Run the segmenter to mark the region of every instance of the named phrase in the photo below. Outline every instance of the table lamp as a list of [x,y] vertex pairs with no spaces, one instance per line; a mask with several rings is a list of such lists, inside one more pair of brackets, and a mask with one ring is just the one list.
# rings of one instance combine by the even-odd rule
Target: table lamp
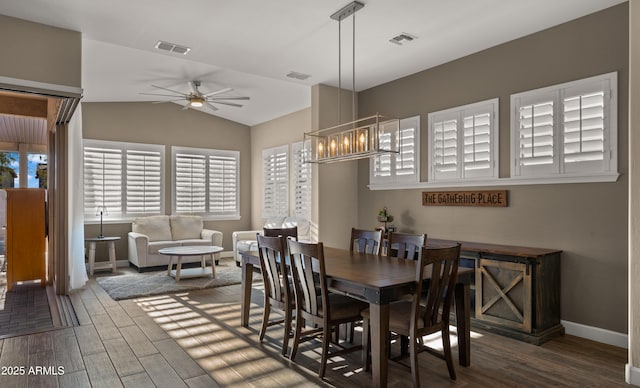
[[100,215],[100,233],[98,237],[99,238],[104,238],[103,231],[103,214],[108,216],[108,211],[106,206],[98,206],[96,210],[96,214],[94,215]]

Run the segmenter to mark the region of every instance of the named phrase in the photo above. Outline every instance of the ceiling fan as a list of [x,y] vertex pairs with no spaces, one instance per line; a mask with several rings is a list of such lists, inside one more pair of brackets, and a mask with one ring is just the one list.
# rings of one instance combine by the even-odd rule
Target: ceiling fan
[[232,90],[232,88],[225,88],[212,92],[205,93],[199,90],[199,89],[202,84],[200,80],[196,80],[188,82],[191,91],[189,93],[185,93],[178,91],[155,85],[150,85],[153,87],[172,94],[148,93],[140,93],[146,95],[170,97],[174,97],[174,99],[159,101],[154,101],[154,103],[159,103],[185,101],[187,103],[183,109],[194,108],[200,108],[206,105],[209,109],[216,111],[219,109],[213,104],[218,104],[238,107],[242,107],[242,105],[228,101],[241,100],[249,100],[249,97],[223,96],[223,94]]

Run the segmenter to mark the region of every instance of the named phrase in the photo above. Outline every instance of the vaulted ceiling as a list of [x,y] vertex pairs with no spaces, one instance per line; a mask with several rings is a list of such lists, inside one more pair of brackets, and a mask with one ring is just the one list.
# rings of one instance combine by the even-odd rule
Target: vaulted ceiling
[[[166,0],[114,0],[108,1],[50,0],[8,0],[0,3],[0,14],[82,32],[83,39],[82,77],[83,101],[150,101],[154,98],[140,93],[153,91],[152,84],[185,92],[189,90],[188,81],[201,80],[205,91],[213,91],[226,87],[234,88],[232,94],[251,96],[242,108],[223,106],[216,112],[202,111],[248,125],[254,125],[308,107],[311,85],[322,83],[338,86],[338,23],[329,16],[350,2],[343,0],[303,1],[297,0],[245,0],[241,1],[209,0],[172,1]],[[340,23],[342,31],[342,87],[351,88],[353,66],[351,58],[355,57],[355,90],[363,90],[553,26],[620,3],[625,0],[460,0],[448,1],[426,0],[363,0],[364,8],[356,13],[355,35],[352,29],[352,17]],[[186,56],[153,48],[160,40],[190,47],[191,51]],[[401,45],[389,42],[401,33],[416,38],[411,41],[401,40]],[[292,71],[311,75],[307,80],[286,77]]]

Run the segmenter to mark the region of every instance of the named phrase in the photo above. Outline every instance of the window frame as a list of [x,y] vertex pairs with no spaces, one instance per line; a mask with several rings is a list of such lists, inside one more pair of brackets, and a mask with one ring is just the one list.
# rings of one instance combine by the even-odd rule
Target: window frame
[[[291,144],[291,176],[292,186],[290,204],[290,215],[302,218],[310,221],[312,213],[312,201],[313,171],[312,164],[305,161],[310,160],[311,147],[309,139],[301,141],[295,142]],[[300,200],[307,203],[306,209],[298,210],[298,201]],[[299,184],[302,178],[307,183],[303,186]],[[306,179],[304,176],[306,173]]]
[[[262,150],[262,213],[263,220],[273,217],[288,217],[290,210],[290,167],[291,163],[289,159],[290,155],[289,144],[267,148]],[[268,180],[266,163],[267,158],[272,158],[279,154],[284,154],[281,160],[285,162],[284,171],[283,175],[287,178],[279,181],[277,176],[283,173],[274,172],[277,178],[274,181]],[[269,205],[267,197],[269,192],[268,187],[273,185],[274,187],[273,196],[279,198],[274,205]],[[284,211],[286,208],[286,213],[278,214],[270,211],[271,208],[280,208]],[[283,189],[281,188],[283,184],[285,193],[281,197],[277,194]]]
[[[116,213],[103,214],[103,222],[116,221],[126,221],[131,220],[136,217],[154,215],[164,214],[166,209],[165,187],[165,146],[156,144],[139,143],[112,141],[93,139],[83,139],[83,166],[86,159],[86,148],[97,148],[116,151],[120,151],[120,178],[121,184],[120,195],[121,211]],[[152,152],[158,152],[160,157],[159,169],[160,185],[160,203],[158,212],[127,212],[127,151]],[[84,216],[85,222],[90,223],[95,223],[100,221],[100,216],[94,212],[86,213],[86,198],[83,200]],[[86,197],[86,166],[83,167],[83,193]]]
[[[511,119],[510,134],[511,138],[510,151],[510,179],[537,180],[548,179],[574,181],[579,178],[586,182],[611,177],[617,179],[618,173],[617,161],[618,157],[618,146],[617,142],[618,122],[617,118],[618,110],[617,103],[618,97],[617,72],[604,74],[514,94],[511,95],[510,104]],[[564,106],[566,99],[586,95],[600,90],[604,92],[603,101],[603,158],[601,162],[586,161],[571,163],[565,161],[565,145],[564,141],[565,129],[565,111]],[[532,166],[521,166],[519,130],[520,126],[519,111],[521,107],[540,101],[545,98],[553,100],[553,161],[552,165]]]
[[[427,143],[428,155],[427,163],[428,169],[428,182],[437,183],[445,183],[475,181],[491,179],[497,179],[499,174],[499,97],[486,100],[428,113],[428,139]],[[465,146],[464,120],[468,117],[474,117],[483,114],[490,114],[489,133],[489,168],[483,169],[484,173],[465,170],[464,152]],[[456,169],[448,172],[438,172],[435,165],[434,138],[434,124],[442,122],[455,120],[456,136]]]
[[[419,182],[420,178],[420,134],[421,130],[420,123],[420,116],[416,115],[400,119],[399,122],[398,139],[394,131],[391,135],[390,141],[397,141],[396,145],[399,153],[387,153],[380,155],[371,157],[369,163],[369,188],[382,187],[391,187],[403,184],[414,184]],[[405,152],[413,152],[414,168],[412,173],[397,175],[398,163],[402,163],[397,159],[402,159],[404,146],[398,143],[402,140],[402,130],[414,129],[414,141],[412,150],[405,150]],[[386,176],[378,175],[377,165],[380,163],[382,158],[387,159],[389,164],[389,175]]]
[[[240,152],[235,150],[228,150],[201,148],[178,146],[171,146],[172,190],[172,214],[190,214],[199,215],[205,220],[236,220],[240,219]],[[194,156],[203,156],[205,169],[204,174],[205,200],[204,211],[187,212],[183,211],[177,212],[177,160],[176,158],[178,154],[184,154]],[[236,172],[235,177],[236,182],[235,193],[235,200],[236,206],[234,212],[225,212],[219,213],[211,211],[212,194],[211,189],[211,157],[230,157],[235,159]]]

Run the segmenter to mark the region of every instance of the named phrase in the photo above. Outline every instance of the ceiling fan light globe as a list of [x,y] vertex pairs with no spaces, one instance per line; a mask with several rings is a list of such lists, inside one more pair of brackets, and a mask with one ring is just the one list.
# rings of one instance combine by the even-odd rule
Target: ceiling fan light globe
[[193,98],[189,100],[189,105],[192,107],[202,107],[204,103],[204,100],[200,98]]

